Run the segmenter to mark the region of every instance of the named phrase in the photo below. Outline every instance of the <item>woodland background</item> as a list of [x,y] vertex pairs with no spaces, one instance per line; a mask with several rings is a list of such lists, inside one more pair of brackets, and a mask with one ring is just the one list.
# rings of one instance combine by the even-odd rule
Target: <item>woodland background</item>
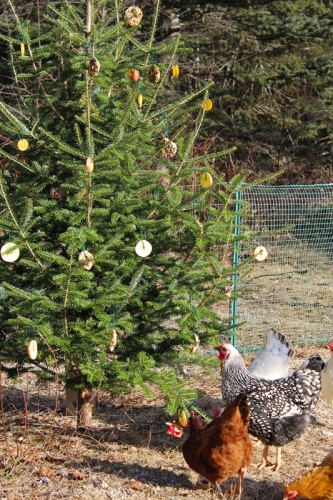
[[[211,93],[215,108],[207,115],[205,126],[196,147],[201,152],[237,147],[233,155],[220,158],[214,167],[221,172],[226,172],[228,179],[244,168],[249,169],[255,178],[284,169],[284,173],[274,181],[279,184],[324,183],[332,181],[332,99],[333,67],[332,60],[333,6],[331,1],[304,0],[294,1],[251,1],[237,0],[230,2],[187,0],[186,5],[180,0],[173,1],[165,0],[163,4],[159,21],[158,35],[160,40],[166,40],[181,34],[192,53],[179,59],[180,78],[168,94],[171,100],[175,94],[184,94],[213,80],[215,85]],[[39,26],[41,32],[47,29],[47,21],[41,21],[48,3],[59,6],[61,1],[34,0],[30,2],[18,0],[15,5],[20,18]],[[11,75],[7,74],[3,61],[6,57],[7,47],[1,43],[0,79],[1,91],[8,103],[14,97],[11,93]],[[0,29],[6,31],[13,21],[5,1],[0,1]],[[141,29],[145,31],[145,23],[154,7],[153,1],[145,0],[136,2],[145,12]],[[99,15],[108,16],[108,0]]]

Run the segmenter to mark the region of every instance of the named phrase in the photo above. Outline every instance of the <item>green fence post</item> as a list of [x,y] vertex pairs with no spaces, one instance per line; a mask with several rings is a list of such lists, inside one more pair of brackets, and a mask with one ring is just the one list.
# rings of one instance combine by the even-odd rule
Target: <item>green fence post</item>
[[[234,234],[237,238],[240,234],[240,217],[239,212],[241,208],[241,203],[238,202],[242,200],[242,191],[236,192],[236,201],[237,199],[236,208],[235,225]],[[231,324],[234,325],[231,331],[231,343],[234,347],[236,344],[235,332],[237,305],[237,300],[233,297],[231,305],[231,313],[232,317]],[[235,243],[233,257],[233,265],[235,268],[238,264],[239,258],[239,243],[237,240]],[[238,277],[238,273],[239,272],[235,271],[232,278],[233,290],[236,291]]]

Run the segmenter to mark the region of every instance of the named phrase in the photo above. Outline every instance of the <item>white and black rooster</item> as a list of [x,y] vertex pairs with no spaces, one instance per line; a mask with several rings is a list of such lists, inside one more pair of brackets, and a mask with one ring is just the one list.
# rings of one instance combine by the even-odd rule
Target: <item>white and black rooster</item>
[[270,328],[264,336],[262,349],[258,353],[256,357],[248,367],[249,372],[258,377],[273,380],[288,376],[288,369],[290,360],[294,357],[295,351],[290,347],[286,337],[281,332],[274,328]]
[[248,371],[240,354],[230,343],[224,343],[216,347],[219,359],[223,361],[222,380],[222,395],[226,406],[241,392],[247,394],[250,411],[250,419],[249,432],[264,443],[266,452],[266,458],[263,454],[263,463],[267,462],[267,447],[272,445],[278,447],[274,470],[278,470],[281,465],[281,447],[299,437],[307,428],[311,419],[311,413],[317,403],[321,387],[321,373],[324,363],[318,354],[313,356],[303,363],[301,367],[291,375],[273,380],[269,380],[255,376]]
[[[290,347],[286,337],[281,332],[274,328],[270,328],[264,336],[263,341],[263,346],[253,361],[248,367],[248,371],[255,376],[270,380],[274,380],[280,378],[288,376],[289,361],[294,357],[295,351]],[[276,465],[269,462],[268,458],[269,446],[265,444],[261,463],[259,464],[259,468],[267,466],[274,468],[275,471],[277,467],[277,463],[281,463],[281,447],[276,448]]]

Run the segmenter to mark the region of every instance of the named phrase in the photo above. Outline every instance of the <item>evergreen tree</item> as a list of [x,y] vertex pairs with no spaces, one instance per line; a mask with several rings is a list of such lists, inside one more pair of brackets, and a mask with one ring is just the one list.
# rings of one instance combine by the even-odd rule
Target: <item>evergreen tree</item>
[[[226,299],[225,288],[233,271],[230,253],[239,237],[235,231],[236,194],[241,188],[246,175],[239,175],[227,183],[213,171],[210,161],[231,151],[225,151],[195,157],[191,152],[206,113],[209,85],[166,105],[164,99],[164,83],[171,79],[176,56],[188,53],[179,37],[166,44],[155,42],[155,34],[160,5],[157,0],[148,33],[141,32],[133,13],[140,14],[136,7],[119,7],[116,0],[112,8],[107,10],[105,0],[85,0],[75,4],[65,0],[60,5],[50,3],[45,19],[50,28],[43,34],[17,16],[12,1],[7,2],[13,13],[16,30],[0,37],[9,44],[10,64],[16,90],[16,102],[0,101],[1,127],[6,138],[1,148],[3,170],[0,177],[1,277],[2,282],[0,359],[17,363],[20,367],[28,361],[27,345],[32,339],[38,343],[38,354],[29,352],[30,362],[51,373],[61,373],[66,385],[79,391],[79,424],[91,425],[91,392],[94,387],[105,387],[115,392],[128,391],[139,385],[149,395],[154,384],[161,386],[171,413],[186,393],[185,382],[176,377],[181,362],[200,361],[198,354],[189,352],[198,339],[208,345],[229,327],[211,308],[212,304]],[[192,190],[186,186],[202,174],[201,181],[209,181],[205,188]],[[209,186],[210,174],[223,189],[217,190]],[[224,252],[217,254],[214,247],[221,244]],[[238,203],[239,214],[247,209]]]

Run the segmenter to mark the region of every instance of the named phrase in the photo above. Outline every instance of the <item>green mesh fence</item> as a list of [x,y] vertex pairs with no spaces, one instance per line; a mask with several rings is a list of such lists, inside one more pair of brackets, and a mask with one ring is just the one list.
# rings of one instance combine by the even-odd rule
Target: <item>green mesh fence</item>
[[[263,186],[252,187],[242,192],[242,199],[250,203],[250,217],[241,221],[249,230],[259,231],[259,236],[248,244],[240,246],[239,253],[235,256],[240,262],[250,257],[250,249],[257,245],[263,245],[268,251],[268,258],[262,262],[252,261],[250,273],[236,284],[236,290],[242,296],[232,303],[232,311],[236,313],[237,323],[246,322],[241,326],[237,327],[236,346],[248,348],[262,346],[262,334],[271,327],[277,328],[286,335],[293,345],[318,344],[331,338],[333,330],[333,184],[321,185]],[[264,231],[280,230],[278,234],[265,235]]]

